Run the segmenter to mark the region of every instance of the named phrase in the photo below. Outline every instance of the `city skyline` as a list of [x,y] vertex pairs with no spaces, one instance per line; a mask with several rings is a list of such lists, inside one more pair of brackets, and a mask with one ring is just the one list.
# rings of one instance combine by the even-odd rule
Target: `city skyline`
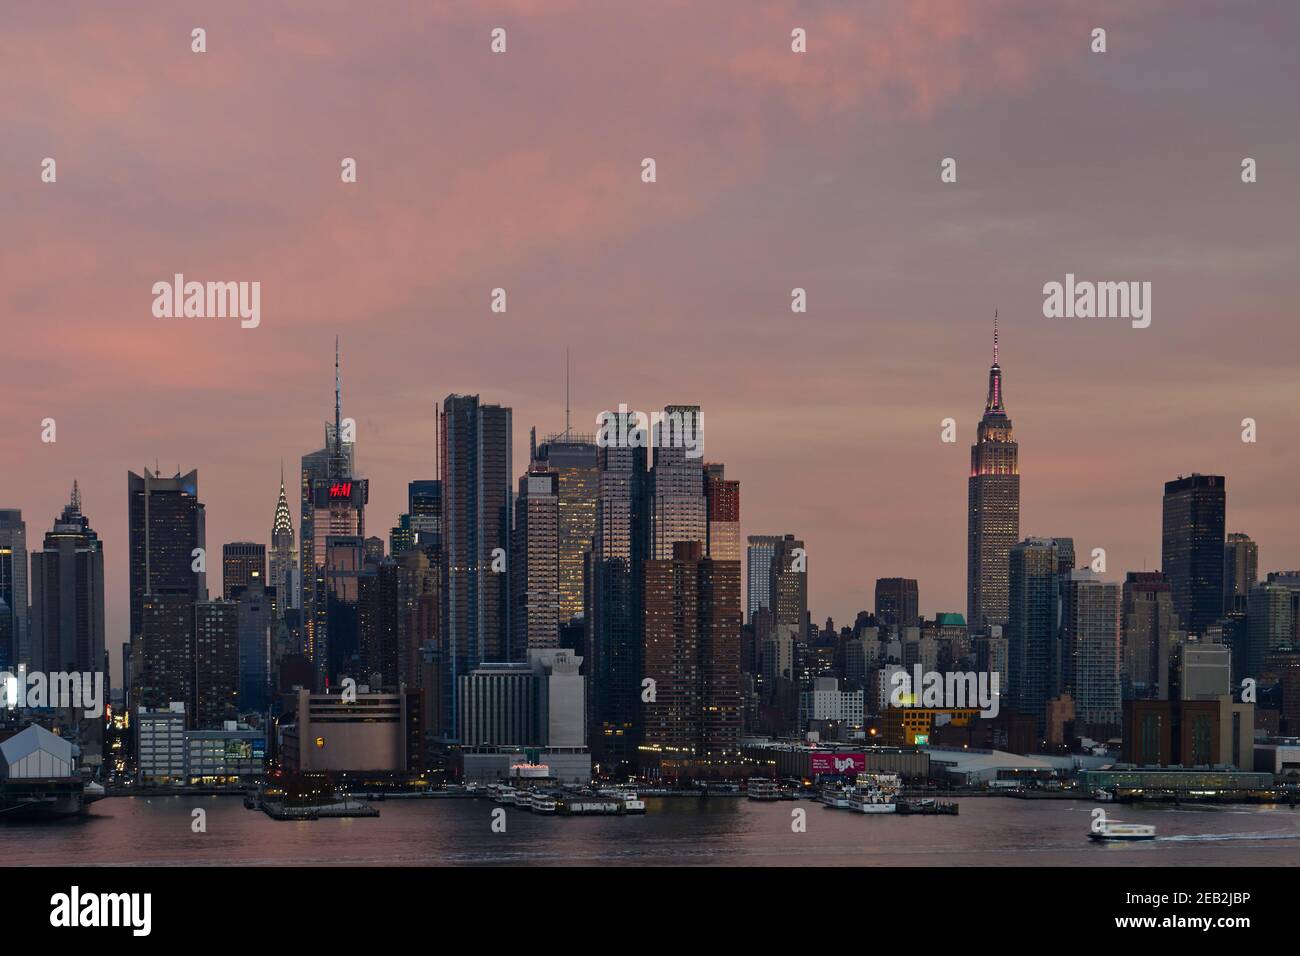
[[[214,14],[208,60],[188,53],[186,15],[164,15],[140,31],[88,10],[56,71],[32,54],[65,26],[45,11],[22,10],[0,43],[0,97],[15,131],[0,148],[4,217],[15,226],[0,242],[0,306],[12,374],[0,441],[20,465],[5,480],[0,508],[21,508],[31,543],[60,513],[74,479],[106,553],[107,645],[114,652],[127,634],[126,519],[120,476],[145,465],[200,471],[210,558],[226,541],[269,541],[280,468],[319,447],[330,409],[329,339],[342,336],[349,415],[358,420],[357,471],[372,482],[370,533],[383,535],[404,509],[407,481],[434,477],[435,404],[455,392],[514,409],[513,461],[526,462],[528,426],[559,432],[564,413],[564,350],[571,351],[574,427],[589,428],[600,410],[698,403],[710,416],[707,455],[745,488],[740,535],[793,533],[808,544],[813,619],[849,623],[881,576],[919,579],[922,613],[965,608],[965,479],[986,382],[989,316],[997,308],[1022,472],[1020,535],[1073,535],[1081,555],[1105,546],[1109,579],[1160,566],[1160,488],[1181,473],[1223,474],[1231,485],[1226,527],[1258,542],[1260,574],[1300,566],[1300,510],[1291,491],[1300,463],[1292,361],[1300,346],[1293,313],[1296,181],[1284,158],[1295,153],[1291,8],[1266,8],[1248,22],[1209,6],[1066,9],[1048,21],[1024,15],[1031,5],[1007,2],[976,14],[954,3],[843,23],[833,9],[774,8],[746,23],[680,6],[617,23],[579,5],[517,9],[516,58],[484,68],[474,47],[442,36],[476,24],[464,8],[446,8],[434,38],[391,10],[354,25],[341,4],[304,18],[297,46],[272,48],[288,68],[271,75],[258,65],[269,44],[254,13]],[[1153,324],[1043,318],[1041,286],[1068,273],[1153,281]],[[149,285],[174,273],[262,282],[261,326],[151,316]],[[487,77],[454,104],[438,88],[439,68]],[[102,127],[101,110],[146,94],[157,109]],[[821,58],[792,64],[784,42],[796,21]],[[369,103],[396,102],[437,122],[418,129]],[[1110,29],[1111,52],[1089,55],[1085,37],[1098,18]],[[1191,112],[1181,83],[1189,62],[1206,78]],[[337,182],[341,157],[359,159],[355,188]],[[59,158],[58,183],[40,183],[38,160]],[[639,161],[656,156],[660,181],[641,184]],[[1242,184],[1239,162],[1257,156],[1260,181]],[[589,79],[617,72],[628,86],[616,94]],[[495,287],[510,291],[507,314],[488,311]],[[790,313],[791,288],[806,288],[809,312]],[[957,158],[958,182],[940,183],[940,160]],[[751,104],[756,81],[764,103],[719,115],[718,104]],[[1244,417],[1258,421],[1259,442],[1240,441]],[[40,442],[44,418],[57,420],[57,442]],[[939,440],[946,417],[957,420],[956,443]],[[665,47],[676,49],[675,72],[658,68]],[[334,58],[347,34],[352,62]]]

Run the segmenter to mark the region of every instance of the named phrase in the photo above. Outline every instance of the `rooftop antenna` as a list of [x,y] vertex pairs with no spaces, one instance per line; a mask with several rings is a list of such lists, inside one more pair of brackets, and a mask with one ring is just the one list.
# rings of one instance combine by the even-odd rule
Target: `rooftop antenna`
[[570,386],[569,363],[569,350],[566,346],[565,359],[566,385],[565,433],[565,438],[569,437],[570,429]]
[[75,512],[80,513],[82,509],[82,502],[77,481],[74,479],[71,495],[70,504],[72,508]]
[[336,395],[335,412],[335,455],[341,455],[341,388],[339,364],[339,339],[336,334],[335,377],[335,391]]
[[998,312],[995,307],[994,333],[993,342],[993,364],[998,364]]

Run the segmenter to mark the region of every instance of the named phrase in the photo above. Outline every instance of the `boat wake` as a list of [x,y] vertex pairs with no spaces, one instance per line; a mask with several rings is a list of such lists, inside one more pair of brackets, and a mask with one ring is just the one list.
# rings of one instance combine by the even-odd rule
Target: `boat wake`
[[1300,831],[1294,832],[1254,832],[1215,834],[1195,834],[1160,836],[1156,837],[1156,842],[1204,842],[1237,841],[1282,840],[1293,840],[1300,839]]

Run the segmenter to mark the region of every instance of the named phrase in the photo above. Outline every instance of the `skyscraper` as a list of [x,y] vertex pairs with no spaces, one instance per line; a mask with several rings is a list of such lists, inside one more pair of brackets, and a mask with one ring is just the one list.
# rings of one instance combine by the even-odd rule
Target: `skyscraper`
[[879,578],[875,584],[875,615],[882,624],[891,624],[901,628],[919,626],[919,587],[916,579],[894,578]]
[[[307,652],[315,668],[318,686],[324,686],[325,680],[338,674],[343,661],[352,661],[358,651],[355,577],[362,571],[365,533],[364,509],[368,499],[368,480],[354,477],[354,452],[341,413],[341,382],[338,347],[336,342],[334,424],[326,430],[327,447],[324,451],[324,476],[320,476],[321,452],[304,458],[304,484],[310,479],[310,508],[305,511],[303,534],[300,539],[304,583],[303,613],[307,631]],[[332,623],[343,630],[332,635],[329,629]],[[331,567],[331,558],[341,563]]]
[[1226,490],[1223,476],[1194,474],[1165,483],[1163,504],[1162,569],[1170,584],[1174,607],[1185,630],[1190,634],[1205,636],[1208,628],[1218,621],[1224,610],[1224,561]]
[[559,629],[561,613],[559,511],[559,474],[537,462],[519,481],[519,492],[516,503],[513,555],[513,584],[515,608],[513,613],[510,656],[511,660],[522,660],[529,648],[555,648],[559,646]]
[[645,674],[654,681],[654,695],[644,706],[644,733],[641,751],[645,763],[657,766],[664,775],[708,772],[738,761],[740,733],[740,562],[706,559],[701,541],[676,542],[672,559],[647,560],[645,567]]
[[186,704],[187,713],[192,717],[196,686],[195,637],[195,595],[180,592],[144,594],[140,607],[141,624],[139,633],[133,638],[131,658],[132,683],[130,694],[132,710],[141,707],[151,710],[165,709],[173,702]]
[[20,665],[30,663],[31,653],[28,629],[29,622],[28,603],[28,563],[25,535],[25,524],[19,509],[1,509],[0,514],[0,668],[16,668]]
[[194,679],[194,699],[187,702],[187,712],[191,714],[194,729],[221,729],[225,720],[235,719],[239,709],[240,659],[238,607],[235,602],[223,599],[197,602],[193,607],[194,629],[193,641]]
[[724,479],[724,465],[719,463],[705,464],[705,487],[708,539],[706,545],[706,555],[715,560],[741,561],[740,539],[740,481]]
[[1009,554],[1009,611],[1006,629],[1008,644],[1008,690],[1003,699],[1019,714],[1037,718],[1039,735],[1044,732],[1047,702],[1060,692],[1060,602],[1061,552],[1056,538],[1029,538],[1011,547]]
[[1019,497],[1018,446],[1013,438],[1012,423],[1005,410],[1001,367],[998,362],[998,333],[995,313],[993,355],[984,414],[978,426],[977,439],[971,450],[971,468],[968,483],[968,590],[967,623],[973,633],[1008,620],[1009,552],[1019,537]]
[[752,621],[758,609],[769,607],[771,586],[771,562],[777,542],[781,540],[780,535],[749,535],[747,541],[747,619]]
[[74,481],[70,500],[45,536],[42,551],[31,554],[31,637],[32,669],[41,671],[94,672],[105,667],[104,562],[102,543],[81,511],[81,495]]
[[1122,686],[1124,699],[1169,699],[1169,668],[1171,649],[1182,640],[1177,615],[1173,608],[1170,586],[1162,573],[1158,572],[1129,572],[1123,585],[1121,613],[1122,641]]
[[1256,543],[1247,535],[1242,533],[1229,533],[1224,551],[1224,613],[1241,612],[1245,611],[1250,588],[1258,581],[1258,552]]
[[256,542],[234,542],[223,545],[222,554],[222,596],[224,600],[232,600],[236,588],[246,588],[255,576],[265,582],[267,572],[266,545]]
[[449,395],[445,398],[442,417],[440,461],[443,499],[443,536],[441,658],[444,712],[441,726],[447,737],[455,735],[458,679],[482,662],[503,662],[508,645],[510,610],[507,552],[511,528],[511,455],[512,411],[506,407],[482,404],[477,395]]
[[769,579],[770,591],[768,606],[773,610],[777,633],[787,635],[793,640],[804,640],[808,617],[807,588],[807,556],[803,541],[795,538],[793,534],[786,534],[775,542]]
[[685,541],[707,542],[708,532],[702,458],[702,416],[699,406],[665,406],[662,421],[653,426],[654,463],[650,473],[650,529],[651,557],[662,560],[672,559],[674,543]]
[[239,710],[244,713],[265,711],[269,705],[272,619],[272,599],[260,574],[254,574],[248,585],[235,590],[233,596],[237,609]]
[[572,433],[566,424],[565,432],[549,436],[536,450],[534,459],[556,475],[558,571],[558,622],[565,624],[584,615],[584,569],[595,531],[598,484],[597,448],[591,435]]
[[1104,581],[1091,569],[1077,569],[1068,572],[1062,579],[1061,657],[1062,661],[1062,692],[1071,694],[1074,700],[1076,719],[1083,722],[1086,732],[1094,736],[1109,736],[1119,732],[1121,721],[1120,652],[1119,612],[1120,608],[1120,590],[1117,583]]
[[1280,649],[1300,647],[1300,573],[1270,573],[1265,581],[1255,584],[1249,592],[1247,618],[1247,645],[1244,656],[1245,674],[1235,674],[1233,678],[1252,677],[1259,681],[1269,657]]
[[287,611],[301,607],[301,591],[297,568],[297,552],[290,510],[288,505],[282,465],[280,487],[272,526],[269,575],[266,580],[266,586],[275,590],[281,616]]
[[[643,445],[626,442],[598,446],[598,481],[595,531],[587,574],[587,612],[585,616],[589,694],[590,740],[594,760],[608,770],[630,767],[636,757],[640,731],[640,704],[643,648],[642,641],[643,566],[648,547],[647,452]],[[633,425],[634,414],[622,411],[612,414],[615,434],[626,435]]]
[[146,597],[179,596],[190,604],[207,599],[206,562],[196,566],[196,549],[205,549],[205,510],[197,495],[197,470],[167,478],[145,468],[143,476],[128,472],[129,571],[131,639],[142,633],[143,608]]

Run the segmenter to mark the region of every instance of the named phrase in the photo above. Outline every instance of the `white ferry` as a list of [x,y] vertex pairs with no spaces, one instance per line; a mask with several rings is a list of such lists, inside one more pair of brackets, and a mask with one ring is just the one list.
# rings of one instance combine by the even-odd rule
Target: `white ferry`
[[848,793],[848,808],[856,812],[875,814],[880,813],[894,813],[896,809],[895,799],[900,788],[900,778],[894,774],[870,774],[864,773],[857,776],[856,785]]
[[822,788],[819,796],[820,800],[825,806],[836,809],[846,809],[850,807],[849,800],[852,787],[838,785],[827,785]]
[[547,814],[554,814],[558,812],[560,804],[558,799],[552,794],[542,791],[532,791],[529,797],[529,809],[536,813]]
[[1155,839],[1156,829],[1153,825],[1123,823],[1111,820],[1105,820],[1100,823],[1098,828],[1089,832],[1089,837],[1096,841],[1138,841]]
[[747,799],[758,801],[777,801],[781,799],[781,790],[775,781],[765,778],[756,778],[748,779],[747,786]]

